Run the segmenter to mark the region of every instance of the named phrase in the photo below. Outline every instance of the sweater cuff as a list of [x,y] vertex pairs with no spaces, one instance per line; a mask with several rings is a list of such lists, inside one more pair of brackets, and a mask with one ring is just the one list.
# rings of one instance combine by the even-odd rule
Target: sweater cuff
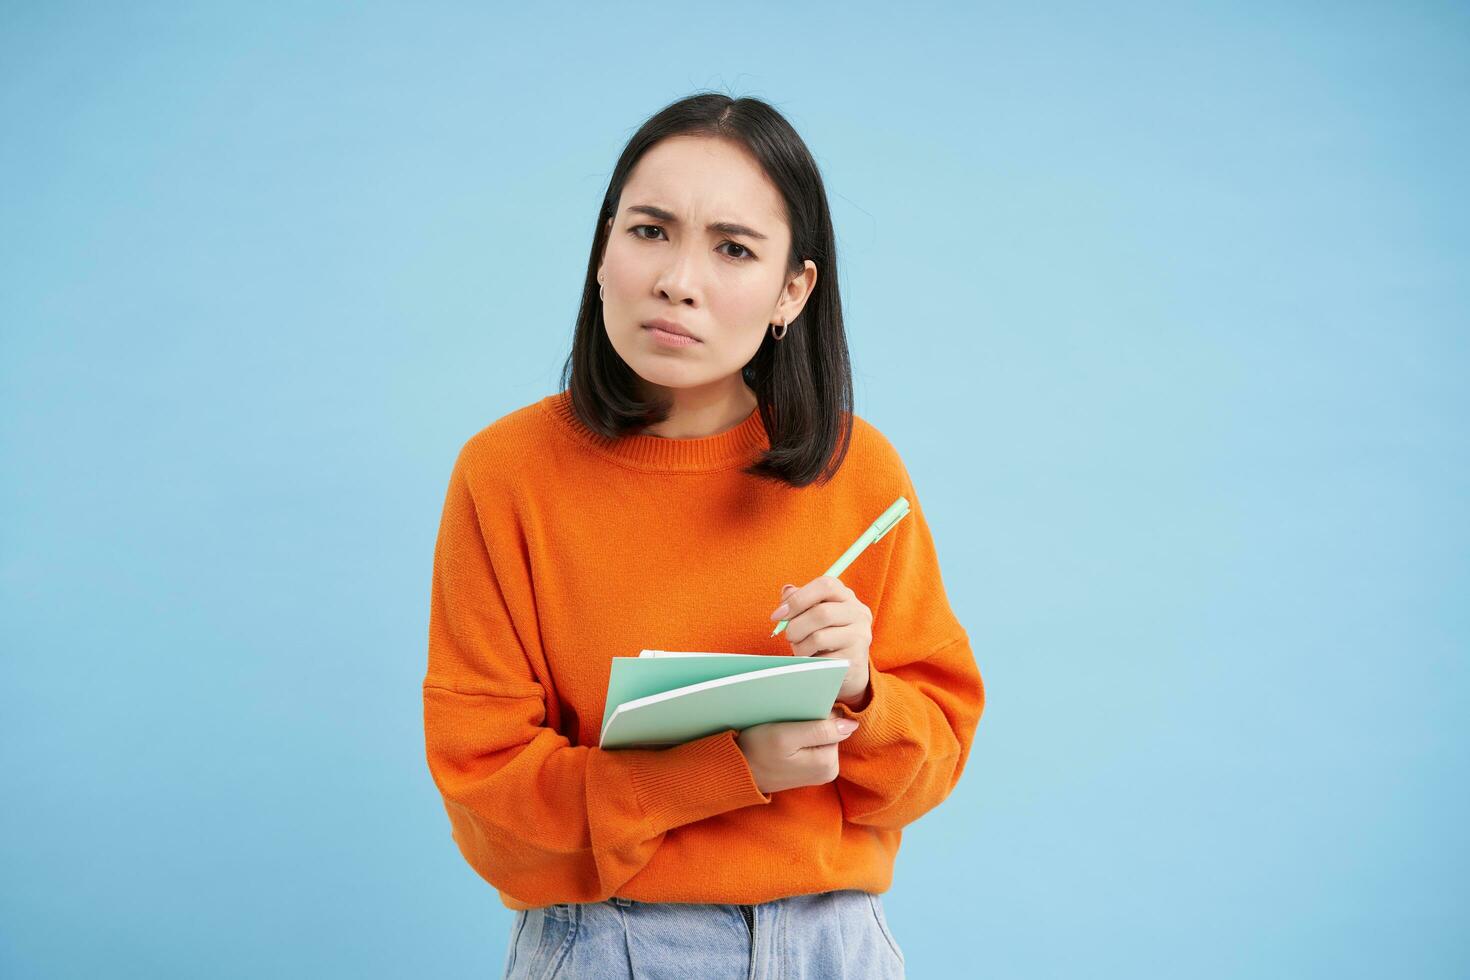
[[728,730],[655,752],[640,754],[632,764],[631,776],[636,798],[655,834],[709,817],[747,806],[771,802],[772,797],[759,791],[747,760],[736,741],[737,730]]
[[871,696],[867,705],[859,712],[840,702],[834,702],[834,708],[842,718],[858,721],[860,727],[840,743],[840,749],[860,754],[869,749],[893,743],[903,735],[902,719],[904,714],[902,701],[904,694],[901,682],[870,665],[870,678]]

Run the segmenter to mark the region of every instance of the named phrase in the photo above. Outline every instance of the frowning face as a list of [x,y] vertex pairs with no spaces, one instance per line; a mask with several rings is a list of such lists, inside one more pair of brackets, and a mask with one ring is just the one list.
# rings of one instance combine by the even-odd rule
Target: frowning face
[[[627,179],[609,228],[598,276],[603,282],[604,327],[613,347],[638,376],[655,386],[682,389],[735,381],[759,348],[770,324],[787,323],[799,313],[816,278],[815,264],[808,260],[802,273],[791,279],[786,268],[791,239],[782,198],[756,162],[738,143],[710,137],[675,137],[661,141],[642,156]],[[667,333],[650,324],[660,320],[685,337]]]

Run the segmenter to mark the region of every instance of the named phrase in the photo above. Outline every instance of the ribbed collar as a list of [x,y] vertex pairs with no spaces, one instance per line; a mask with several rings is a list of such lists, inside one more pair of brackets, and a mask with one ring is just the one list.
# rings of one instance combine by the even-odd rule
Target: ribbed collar
[[585,446],[600,454],[630,467],[651,472],[696,472],[715,471],[742,467],[754,461],[770,444],[757,406],[744,421],[734,427],[713,435],[693,438],[671,438],[645,434],[635,434],[611,439],[592,432],[576,417],[569,388],[541,399],[539,404],[555,422]]

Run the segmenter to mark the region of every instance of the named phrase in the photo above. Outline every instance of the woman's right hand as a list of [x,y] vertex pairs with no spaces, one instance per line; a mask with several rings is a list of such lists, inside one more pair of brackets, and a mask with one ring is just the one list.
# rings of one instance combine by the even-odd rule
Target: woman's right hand
[[746,758],[759,790],[767,795],[779,790],[831,782],[838,774],[838,743],[856,731],[857,723],[841,717],[834,707],[828,718],[810,721],[768,723],[749,727],[738,733],[737,743]]

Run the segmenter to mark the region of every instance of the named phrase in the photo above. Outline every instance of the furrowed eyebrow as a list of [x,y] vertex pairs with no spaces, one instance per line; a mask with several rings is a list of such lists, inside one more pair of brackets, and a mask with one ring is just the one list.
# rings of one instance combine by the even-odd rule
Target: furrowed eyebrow
[[[708,230],[727,235],[746,237],[759,240],[766,240],[766,236],[747,226],[731,222],[715,222],[706,226]],[[675,215],[665,209],[652,205],[635,205],[625,209],[630,213],[640,213],[676,226],[679,222]]]

